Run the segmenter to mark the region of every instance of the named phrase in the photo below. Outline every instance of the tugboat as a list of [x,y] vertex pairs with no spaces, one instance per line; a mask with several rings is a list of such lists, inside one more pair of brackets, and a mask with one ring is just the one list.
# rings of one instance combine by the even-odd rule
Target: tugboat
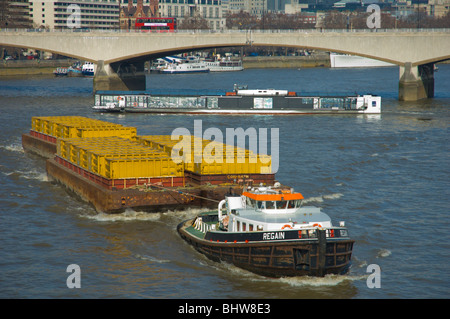
[[341,221],[339,227],[333,226],[330,217],[319,208],[310,206],[302,206],[303,195],[276,183],[271,187],[255,187],[249,188],[240,195],[228,194],[218,205],[217,211],[201,213],[194,218],[183,222],[178,225],[177,230],[181,237],[194,247],[198,251],[214,261],[222,261],[257,274],[269,277],[308,276],[317,276],[322,277],[328,274],[346,274],[351,266],[351,257],[354,240],[350,239],[345,223]]

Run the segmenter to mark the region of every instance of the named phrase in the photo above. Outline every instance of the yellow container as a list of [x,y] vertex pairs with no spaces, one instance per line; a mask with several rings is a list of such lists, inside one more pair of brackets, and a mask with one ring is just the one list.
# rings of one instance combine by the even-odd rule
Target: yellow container
[[[71,126],[64,124],[54,124],[46,118],[33,118],[33,128],[58,127],[54,130],[54,134],[72,136],[74,127],[77,135],[82,137],[70,138],[59,137],[57,141],[57,153],[62,157],[90,171],[108,178],[124,178],[170,176],[182,176],[185,170],[207,175],[216,174],[261,174],[271,173],[271,157],[266,155],[258,155],[249,150],[220,143],[191,136],[190,153],[190,162],[184,161],[178,164],[174,163],[171,158],[172,149],[180,140],[171,140],[171,135],[137,136],[135,128],[128,128],[116,125],[100,127],[96,124],[88,123],[83,119],[75,118],[65,119],[67,123],[71,122],[79,124],[83,122],[84,127]],[[200,142],[201,150],[194,147]],[[200,159],[201,155],[201,163],[194,163]],[[59,118],[60,123],[64,122]]]
[[136,135],[136,128],[128,128],[121,125],[104,121],[77,116],[57,116],[53,117],[32,117],[32,129],[39,132],[56,137],[61,137],[65,138],[76,137],[101,136],[122,136],[126,138],[129,138]]
[[153,158],[138,158],[140,159],[132,158],[128,159],[118,158],[106,158],[105,172],[104,176],[111,179],[132,178],[154,177],[175,176],[183,176],[184,172],[181,164],[176,164],[167,157],[157,157]]

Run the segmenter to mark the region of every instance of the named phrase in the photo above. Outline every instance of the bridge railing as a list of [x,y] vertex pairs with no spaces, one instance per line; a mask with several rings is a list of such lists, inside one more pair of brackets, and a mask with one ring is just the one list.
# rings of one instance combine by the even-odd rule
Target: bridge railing
[[207,34],[216,33],[223,34],[246,33],[306,33],[378,33],[419,33],[424,32],[431,33],[429,32],[450,33],[450,28],[423,28],[419,29],[415,28],[387,29],[367,29],[369,28],[361,29],[249,29],[235,30],[231,29],[223,30],[196,29],[192,30],[181,30],[179,29],[172,32],[151,31],[143,30],[130,30],[110,29],[110,30],[77,28],[69,29],[31,29],[9,28],[1,28],[0,32],[13,32],[58,33],[87,33],[91,32],[100,33],[131,33],[154,34],[171,34],[175,33],[190,34]]

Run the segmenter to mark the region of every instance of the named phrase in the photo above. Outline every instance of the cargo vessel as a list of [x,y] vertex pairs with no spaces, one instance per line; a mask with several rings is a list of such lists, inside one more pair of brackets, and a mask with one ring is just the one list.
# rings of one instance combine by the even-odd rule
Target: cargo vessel
[[295,276],[324,276],[328,274],[346,274],[351,266],[351,257],[354,241],[350,237],[344,222],[340,222],[340,227],[333,226],[330,217],[318,208],[310,206],[302,206],[302,195],[275,183],[274,187],[256,187],[248,189],[240,195],[229,194],[219,203],[216,211],[202,213],[197,216],[178,225],[177,230],[181,237],[194,247],[198,251],[214,261],[222,261],[264,276],[274,277]]
[[298,93],[286,90],[270,89],[250,89],[246,86],[235,85],[234,90],[229,92],[218,90],[185,90],[171,91],[151,90],[143,92],[135,91],[99,91],[95,93],[94,111],[105,112],[154,113],[187,114],[221,114],[244,115],[259,114],[282,115],[319,114],[381,114],[381,97],[368,94],[364,95],[344,96],[302,96]]
[[[122,212],[128,208],[150,211],[183,208],[187,206],[200,207],[214,207],[230,189],[238,193],[246,186],[256,184],[274,185],[275,175],[271,173],[271,156],[258,154],[258,161],[250,161],[252,155],[250,151],[236,147],[231,150],[236,158],[240,156],[244,158],[241,163],[216,163],[203,158],[199,161],[194,161],[194,148],[190,160],[178,162],[172,160],[171,151],[178,143],[181,137],[173,140],[170,135],[139,136],[136,128],[78,116],[33,117],[31,131],[22,135],[22,143],[24,150],[38,154],[46,158],[46,169],[49,180],[58,182],[77,195],[94,206],[97,211],[108,213]],[[201,144],[202,149],[214,141],[192,137],[191,148],[196,142]]]

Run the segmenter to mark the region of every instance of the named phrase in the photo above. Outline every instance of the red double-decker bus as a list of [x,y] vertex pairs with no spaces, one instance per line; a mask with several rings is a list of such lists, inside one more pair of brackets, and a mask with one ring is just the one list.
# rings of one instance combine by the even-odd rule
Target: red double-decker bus
[[170,17],[150,17],[148,18],[137,18],[135,24],[135,29],[138,30],[148,31],[163,32],[174,32],[176,29],[176,18]]

